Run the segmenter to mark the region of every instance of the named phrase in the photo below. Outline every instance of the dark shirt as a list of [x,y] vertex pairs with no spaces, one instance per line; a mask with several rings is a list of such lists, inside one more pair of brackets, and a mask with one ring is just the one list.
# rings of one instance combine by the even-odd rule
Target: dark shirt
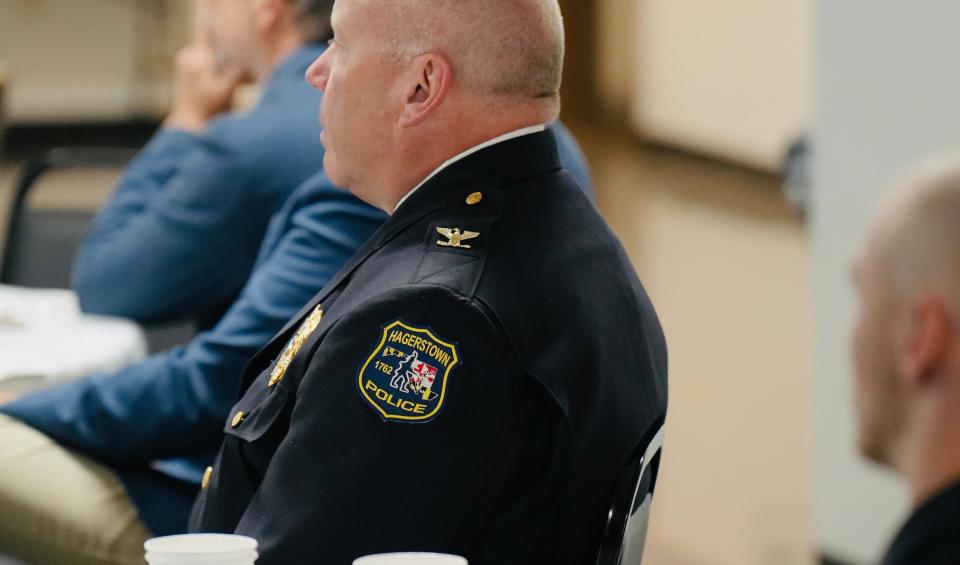
[[957,482],[926,501],[917,509],[898,534],[881,565],[960,565],[960,482]]

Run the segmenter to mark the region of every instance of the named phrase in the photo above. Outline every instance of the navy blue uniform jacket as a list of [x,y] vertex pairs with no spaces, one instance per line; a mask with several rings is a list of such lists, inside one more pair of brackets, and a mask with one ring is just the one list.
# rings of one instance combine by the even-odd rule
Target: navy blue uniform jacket
[[246,366],[240,399],[223,426],[226,436],[193,512],[191,531],[241,533],[259,539],[263,565],[298,563],[348,564],[359,555],[403,550],[440,551],[465,555],[472,564],[592,563],[604,526],[616,477],[645,434],[666,411],[666,346],[657,316],[616,237],[560,165],[553,133],[543,132],[500,143],[452,164],[414,193],[313,300]]

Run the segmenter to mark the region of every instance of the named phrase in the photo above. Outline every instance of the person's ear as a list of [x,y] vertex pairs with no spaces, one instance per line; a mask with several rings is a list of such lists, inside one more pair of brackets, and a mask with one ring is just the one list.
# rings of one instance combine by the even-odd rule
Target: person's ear
[[263,33],[273,29],[284,16],[285,10],[289,9],[288,3],[284,0],[250,0],[253,2],[254,26],[259,32]]
[[452,85],[453,79],[452,67],[447,59],[437,54],[427,53],[416,58],[411,62],[409,75],[405,79],[402,106],[399,121],[400,127],[410,127],[420,124],[430,117],[440,106],[444,101]]
[[952,320],[949,307],[936,295],[928,294],[915,299],[908,307],[907,318],[902,329],[898,355],[901,375],[906,379],[906,384],[913,388],[919,388],[929,383],[944,360],[949,343],[949,335],[952,330]]

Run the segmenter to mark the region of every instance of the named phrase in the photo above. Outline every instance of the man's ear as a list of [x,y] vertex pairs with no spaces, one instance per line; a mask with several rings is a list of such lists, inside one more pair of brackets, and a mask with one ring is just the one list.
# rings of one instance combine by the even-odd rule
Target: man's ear
[[428,53],[415,58],[410,64],[410,73],[405,83],[404,97],[399,122],[400,127],[409,127],[418,125],[430,117],[443,102],[452,85],[453,77],[452,67],[447,59],[437,54]]
[[285,11],[289,9],[288,3],[283,0],[253,0],[254,4],[253,8],[254,12],[254,24],[260,32],[268,31],[276,27],[279,21],[284,17]]
[[916,299],[910,304],[904,326],[900,332],[901,338],[898,348],[900,371],[909,387],[918,388],[925,386],[934,376],[944,360],[952,331],[952,318],[949,307],[937,295],[927,294]]

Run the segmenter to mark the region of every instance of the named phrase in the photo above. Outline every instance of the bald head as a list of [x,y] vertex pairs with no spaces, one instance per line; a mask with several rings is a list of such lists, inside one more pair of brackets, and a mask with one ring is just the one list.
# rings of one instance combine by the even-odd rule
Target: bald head
[[907,171],[883,200],[872,233],[870,246],[895,285],[894,291],[902,295],[925,291],[934,291],[953,307],[954,314],[960,316],[960,153],[932,158]]
[[399,59],[409,59],[428,52],[441,53],[451,61],[459,86],[477,94],[504,97],[558,100],[564,54],[564,31],[561,13],[556,0],[368,0],[370,10],[378,10],[388,24],[388,51]]
[[391,213],[403,196],[454,156],[503,135],[552,122],[558,117],[564,34],[561,15],[556,0],[336,0],[331,20],[335,36],[330,48],[307,71],[308,82],[325,93],[321,110],[326,172],[334,183],[347,188],[362,199]]
[[854,272],[860,307],[852,339],[856,389],[859,443],[863,453],[872,460],[893,467],[906,476],[917,504],[960,476],[960,220],[960,153],[928,159],[907,171],[883,199],[868,240]]

